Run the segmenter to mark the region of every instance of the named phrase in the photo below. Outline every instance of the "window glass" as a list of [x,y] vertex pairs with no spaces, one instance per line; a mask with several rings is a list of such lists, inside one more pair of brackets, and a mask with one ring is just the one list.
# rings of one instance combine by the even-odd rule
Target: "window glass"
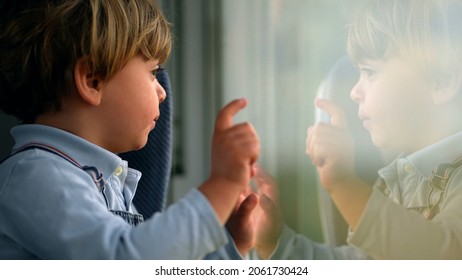
[[286,222],[300,232],[308,235],[316,240],[322,240],[318,209],[315,170],[305,153],[306,130],[314,121],[313,101],[321,81],[335,61],[345,54],[345,47],[347,23],[360,3],[365,1],[353,0],[251,0],[223,0],[222,5],[223,50],[222,73],[224,101],[243,96],[249,99],[249,107],[238,116],[243,120],[249,120],[254,124],[260,136],[262,150],[260,163],[278,180]]

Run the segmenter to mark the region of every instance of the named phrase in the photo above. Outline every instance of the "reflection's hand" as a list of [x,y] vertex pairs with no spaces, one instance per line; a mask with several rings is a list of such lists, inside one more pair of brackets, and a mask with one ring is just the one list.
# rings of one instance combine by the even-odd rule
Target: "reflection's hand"
[[257,186],[259,197],[259,206],[253,212],[253,220],[255,227],[255,244],[254,246],[257,252],[260,257],[266,259],[270,257],[276,247],[280,235],[283,227],[283,222],[278,197],[278,191],[277,186],[273,178],[268,174],[258,165],[256,167],[256,173],[253,179]]
[[319,123],[309,128],[306,143],[306,153],[311,159],[313,163],[317,168],[321,183],[329,192],[333,186],[340,182],[356,176],[354,169],[354,148],[353,139],[348,129],[348,125],[342,109],[332,101],[317,99],[316,106],[323,110],[331,116],[331,123]]

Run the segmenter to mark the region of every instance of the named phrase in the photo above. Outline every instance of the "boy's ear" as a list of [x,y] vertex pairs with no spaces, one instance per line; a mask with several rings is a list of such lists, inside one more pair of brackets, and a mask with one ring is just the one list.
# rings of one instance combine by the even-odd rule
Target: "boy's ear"
[[433,102],[437,105],[442,105],[446,104],[451,101],[461,92],[462,80],[462,75],[458,73],[459,74],[452,74],[441,77],[435,80],[435,89],[432,96]]
[[87,58],[80,58],[77,62],[74,69],[74,78],[76,86],[77,92],[84,101],[93,106],[98,106],[101,102],[102,96],[100,90],[102,82],[101,78],[91,73],[89,65]]

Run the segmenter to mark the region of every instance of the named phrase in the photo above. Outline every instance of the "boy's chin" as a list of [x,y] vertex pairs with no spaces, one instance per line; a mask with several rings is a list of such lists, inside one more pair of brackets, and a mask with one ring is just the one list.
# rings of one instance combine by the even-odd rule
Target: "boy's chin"
[[143,141],[139,143],[137,144],[139,145],[135,145],[133,151],[139,150],[145,147],[147,143],[147,139],[149,138],[145,137],[147,138]]
[[125,147],[126,148],[122,149],[124,150],[117,153],[125,153],[139,150],[145,147],[147,143],[148,137],[147,139],[147,135],[143,140],[138,141],[137,143],[133,143],[133,145]]
[[382,151],[395,150],[397,149],[397,147],[393,147],[393,143],[389,142],[391,141],[385,141],[387,140],[379,137],[373,137],[371,134],[371,139],[374,146],[380,150]]
[[372,142],[374,146],[380,149],[380,148],[384,148],[383,138],[382,140],[380,137],[374,136],[374,134],[370,133],[370,137]]

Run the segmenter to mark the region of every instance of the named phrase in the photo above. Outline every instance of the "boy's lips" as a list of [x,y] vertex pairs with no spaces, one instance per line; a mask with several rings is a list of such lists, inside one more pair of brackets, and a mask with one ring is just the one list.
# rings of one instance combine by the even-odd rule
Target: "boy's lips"
[[152,129],[154,129],[159,118],[159,116],[158,116],[154,118],[152,122]]
[[365,114],[360,112],[358,115],[358,116],[362,122],[364,128],[367,128],[365,129],[370,130],[371,126],[371,121],[369,117]]
[[364,128],[366,128],[368,130],[372,129],[371,128],[371,121],[369,119],[365,119],[364,121],[363,119],[363,124]]

